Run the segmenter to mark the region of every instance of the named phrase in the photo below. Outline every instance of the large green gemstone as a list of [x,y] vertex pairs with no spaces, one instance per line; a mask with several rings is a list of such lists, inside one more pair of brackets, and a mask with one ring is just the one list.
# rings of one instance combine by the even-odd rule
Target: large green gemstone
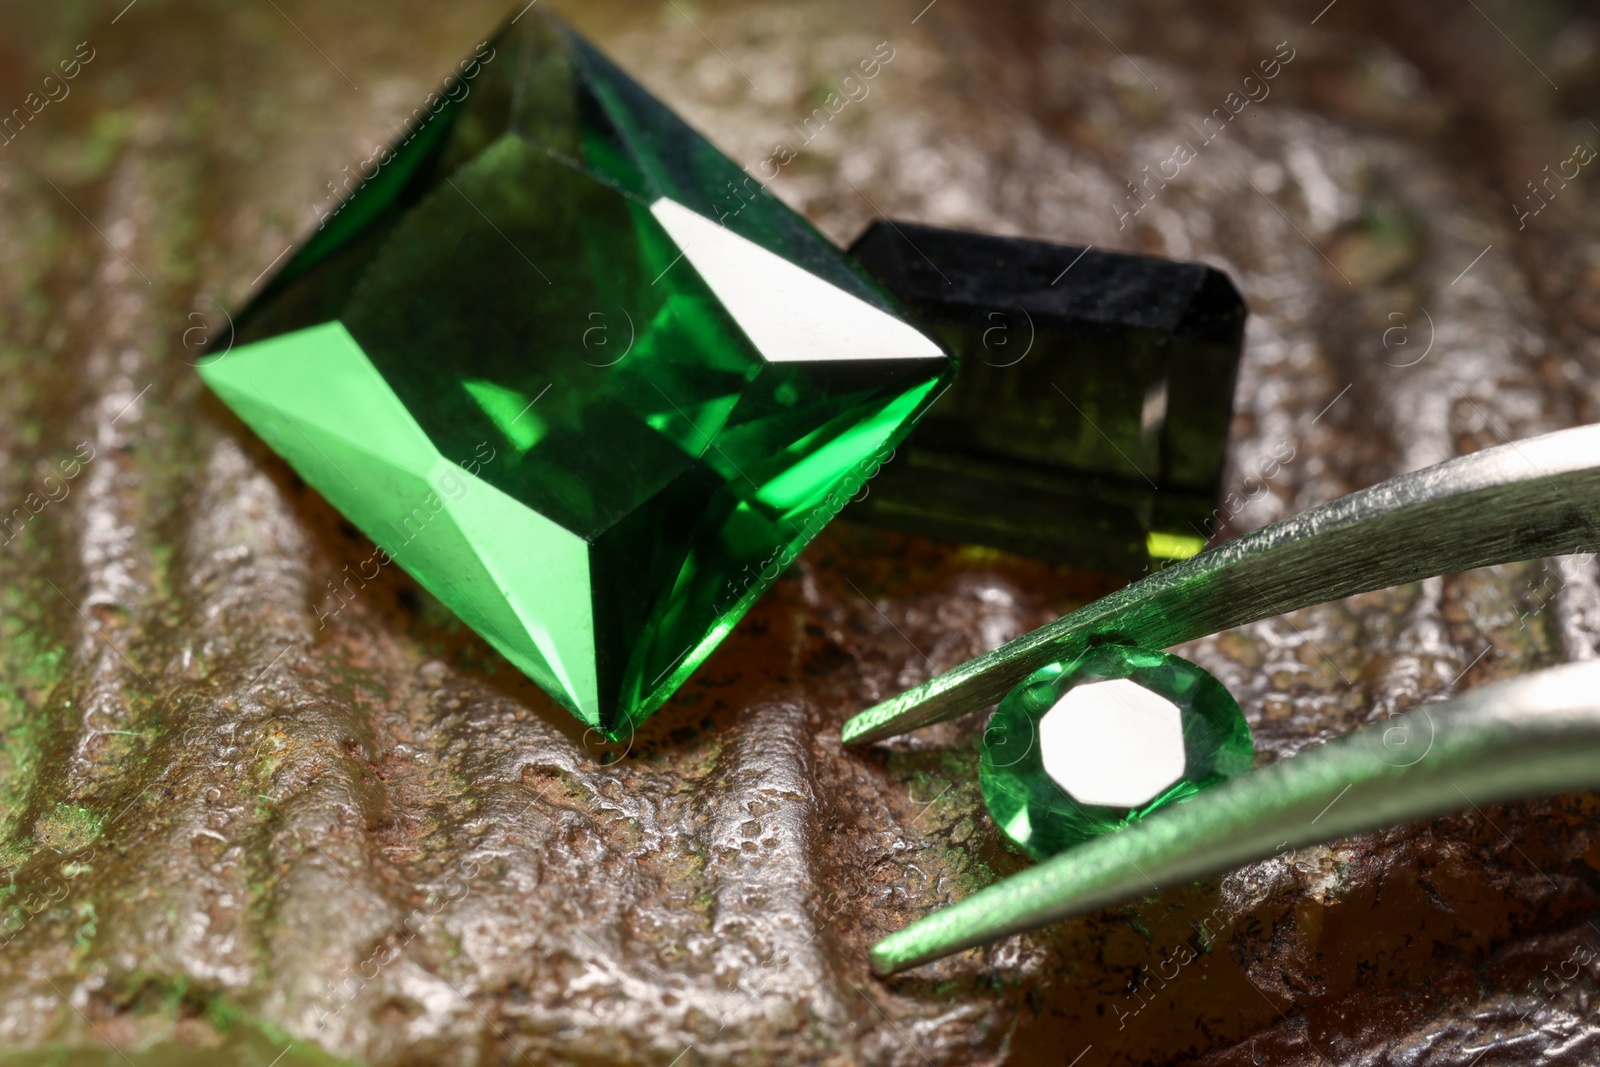
[[662,704],[800,550],[872,474],[951,374],[951,359],[904,320],[858,267],[570,30],[530,10],[477,53],[431,109],[421,109],[402,140],[361,169],[365,179],[240,317],[234,347],[201,367],[204,380],[297,471],[438,598],[581,720],[616,738]]
[[1251,769],[1254,749],[1250,729],[1233,697],[1217,679],[1193,663],[1164,652],[1108,644],[1088,650],[1074,662],[1049,665],[1032,674],[1006,696],[991,719],[981,744],[980,787],[990,814],[1008,838],[1036,859],[1044,859],[1093,836],[1116,831],[1156,810]]

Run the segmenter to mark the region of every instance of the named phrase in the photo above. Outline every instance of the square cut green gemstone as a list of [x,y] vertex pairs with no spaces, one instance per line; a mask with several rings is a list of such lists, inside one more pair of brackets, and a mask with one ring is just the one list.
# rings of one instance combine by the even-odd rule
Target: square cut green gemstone
[[233,346],[200,368],[205,382],[308,481],[432,593],[582,721],[615,738],[658,708],[722,639],[759,594],[860,487],[949,380],[954,364],[938,345],[907,324],[879,288],[830,243],[568,29],[531,11],[496,37],[436,114],[425,114],[240,316]]

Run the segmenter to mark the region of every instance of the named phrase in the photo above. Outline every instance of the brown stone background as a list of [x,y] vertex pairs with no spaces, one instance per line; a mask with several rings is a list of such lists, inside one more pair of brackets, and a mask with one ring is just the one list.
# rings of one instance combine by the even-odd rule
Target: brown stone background
[[[984,816],[975,777],[979,720],[946,725],[858,754],[836,742],[846,716],[1105,591],[1104,581],[1026,561],[839,524],[810,549],[621,760],[613,760],[403,575],[390,574],[319,632],[314,614],[329,581],[371,549],[200,387],[191,351],[313,219],[309,207],[507,13],[499,1],[316,3],[311,0],[29,0],[0,8],[0,113],[19,105],[84,40],[95,54],[70,87],[0,151],[0,513],[19,508],[84,441],[96,457],[0,551],[0,951],[0,1063],[493,1064],[1473,1064],[1600,1063],[1600,807],[1589,794],[1499,807],[1316,848],[881,981],[868,975],[864,951],[879,936],[1020,867]],[[1063,0],[677,0],[666,2],[555,5],[741,162],[755,165],[880,41],[896,49],[885,72],[775,182],[776,192],[843,241],[881,211],[924,221],[1203,259],[1231,272],[1253,310],[1226,486],[1234,494],[1276,448],[1295,457],[1228,525],[1242,531],[1392,475],[1503,440],[1593,420],[1600,395],[1600,228],[1594,162],[1519,229],[1515,205],[1580,142],[1600,146],[1600,19],[1579,2]],[[1241,698],[1266,762],[1424,700],[1596,651],[1600,595],[1593,558],[1459,574],[1293,614],[1185,647]],[[1112,205],[1283,41],[1295,57],[1254,103],[1124,229]]]

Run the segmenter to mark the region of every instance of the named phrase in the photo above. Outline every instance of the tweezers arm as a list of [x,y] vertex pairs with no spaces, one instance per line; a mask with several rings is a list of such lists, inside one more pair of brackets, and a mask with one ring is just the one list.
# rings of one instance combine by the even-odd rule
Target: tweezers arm
[[1337,499],[1176,564],[859,714],[844,726],[845,743],[868,743],[993,705],[1033,670],[1074,655],[1090,644],[1114,639],[1159,649],[1323,601],[1474,567],[1600,549],[1600,424],[1561,431],[1463,456]]
[[1157,813],[1124,830],[1088,841],[911,925],[881,941],[872,951],[873,970],[885,975],[1016,933],[1228,870],[1296,848],[1386,826],[1497,801],[1600,785],[1600,661],[1560,667],[1476,690],[1459,698],[1427,706],[1278,762]]

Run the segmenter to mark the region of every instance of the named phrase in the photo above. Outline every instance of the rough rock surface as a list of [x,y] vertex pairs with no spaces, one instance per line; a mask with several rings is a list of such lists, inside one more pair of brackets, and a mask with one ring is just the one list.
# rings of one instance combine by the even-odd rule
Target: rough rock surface
[[[321,627],[330,583],[372,550],[201,388],[187,361],[314,217],[311,210],[506,12],[498,2],[61,1],[0,9],[0,114],[30,109],[0,157],[0,513],[12,516],[0,553],[0,1062],[34,1062],[43,1047],[76,1049],[65,1062],[237,1062],[411,1064],[1428,1064],[1593,1063],[1600,1058],[1600,806],[1589,794],[1490,808],[1309,850],[882,981],[868,975],[864,951],[880,935],[1021,867],[984,816],[975,779],[980,720],[944,725],[863,753],[842,750],[837,731],[848,714],[1108,590],[1096,577],[840,523],[816,543],[626,753],[600,747],[400,573],[387,573]],[[612,1],[560,6],[639,77],[753,170],[782,142],[801,150],[773,187],[841,241],[882,211],[919,220],[1203,259],[1231,272],[1253,310],[1219,536],[1229,536],[1394,474],[1513,437],[1594,420],[1600,395],[1600,163],[1530,191],[1600,133],[1600,24],[1580,3],[1324,2],[773,0],[625,5]],[[1234,689],[1268,762],[1426,700],[1596,651],[1600,598],[1592,556],[1456,575],[1270,620],[1183,648]],[[885,40],[894,50],[869,92],[821,124],[812,109]],[[1182,140],[1193,152],[1139,213],[1127,183],[1158,172]],[[1252,70],[1277,56],[1278,74],[1206,144],[1203,120],[1233,113]],[[46,75],[88,42],[69,95],[34,111]]]

